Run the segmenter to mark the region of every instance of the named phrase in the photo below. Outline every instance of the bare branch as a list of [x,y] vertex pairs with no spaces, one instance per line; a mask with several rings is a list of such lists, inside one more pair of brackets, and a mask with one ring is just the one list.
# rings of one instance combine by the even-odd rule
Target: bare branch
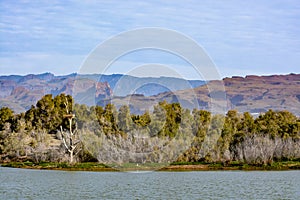
[[66,141],[63,131],[62,126],[60,126],[61,130],[62,138],[65,148],[71,153],[67,144]]

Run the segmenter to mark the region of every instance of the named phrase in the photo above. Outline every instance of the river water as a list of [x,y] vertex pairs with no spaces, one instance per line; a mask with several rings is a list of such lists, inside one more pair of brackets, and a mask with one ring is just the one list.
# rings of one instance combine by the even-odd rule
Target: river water
[[124,199],[128,200],[135,199],[235,199],[300,199],[300,171],[252,171],[250,172],[240,171],[176,172],[130,172],[79,172],[36,170],[6,168],[0,167],[0,199],[6,200],[13,199],[99,199]]

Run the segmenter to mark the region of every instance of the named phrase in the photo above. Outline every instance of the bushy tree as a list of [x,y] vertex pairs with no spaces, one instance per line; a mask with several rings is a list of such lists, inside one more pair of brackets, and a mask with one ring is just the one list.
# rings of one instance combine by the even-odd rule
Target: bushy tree
[[118,128],[122,131],[126,133],[131,130],[133,125],[132,122],[131,116],[130,114],[130,110],[129,106],[125,105],[124,105],[119,108],[118,117]]
[[4,130],[3,129],[5,125],[5,123],[11,123],[13,119],[14,115],[12,110],[10,108],[6,107],[2,107],[1,109],[0,107],[0,130]]
[[120,132],[118,128],[117,121],[117,111],[114,105],[112,104],[107,104],[104,109],[102,107],[98,106],[97,105],[96,110],[98,121],[102,130],[104,134],[109,135],[115,134],[119,134]]

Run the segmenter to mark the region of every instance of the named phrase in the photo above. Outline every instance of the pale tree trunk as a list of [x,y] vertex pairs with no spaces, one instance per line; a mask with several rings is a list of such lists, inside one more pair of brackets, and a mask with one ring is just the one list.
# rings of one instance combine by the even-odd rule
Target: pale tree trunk
[[[74,157],[76,148],[79,146],[80,142],[79,138],[78,140],[78,135],[77,124],[75,124],[76,126],[74,131],[72,127],[72,122],[75,117],[75,115],[69,113],[68,105],[68,101],[66,100],[65,106],[68,114],[63,116],[69,120],[69,131],[65,131],[64,133],[62,126],[59,128],[61,128],[61,132],[63,143],[65,147],[69,153],[70,159],[70,163],[73,164],[74,162]],[[77,150],[77,154],[79,151],[80,150]]]

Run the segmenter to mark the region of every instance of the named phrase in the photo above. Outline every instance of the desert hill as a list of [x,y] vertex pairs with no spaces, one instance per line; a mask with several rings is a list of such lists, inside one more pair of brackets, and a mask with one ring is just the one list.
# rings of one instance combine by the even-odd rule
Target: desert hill
[[[126,97],[115,97],[99,102],[100,106],[111,102],[117,105],[128,104],[130,108],[136,112],[142,112],[148,109],[157,102],[165,100],[169,102],[180,102],[185,107],[191,109],[195,107],[202,109],[211,110],[214,105],[220,103],[226,104],[226,109],[236,109],[241,112],[247,111],[254,114],[257,113],[264,112],[270,109],[277,110],[288,110],[299,116],[300,114],[300,74],[291,74],[287,75],[256,76],[252,75],[244,77],[239,77],[235,76],[231,78],[225,78],[219,81],[210,81],[208,84],[192,89],[183,90],[161,93],[157,95],[149,97],[138,95],[130,95]],[[208,88],[214,88],[213,92]],[[221,102],[225,99],[226,102]],[[221,87],[223,84],[224,88]]]
[[115,74],[110,75],[90,74],[77,74],[75,73],[63,76],[56,76],[50,73],[46,73],[42,74],[31,74],[23,76],[18,75],[0,76],[0,107],[6,106],[11,108],[17,113],[22,112],[28,109],[37,102],[40,98],[46,94],[51,94],[55,96],[61,93],[69,94],[73,96],[76,102],[89,105],[95,105],[95,103],[113,96],[113,94],[119,96],[124,96],[136,93],[148,96],[154,95],[168,91],[173,91],[196,87],[205,84],[205,81],[195,80],[188,80],[177,78],[167,77],[151,78],[141,78],[127,75]]

